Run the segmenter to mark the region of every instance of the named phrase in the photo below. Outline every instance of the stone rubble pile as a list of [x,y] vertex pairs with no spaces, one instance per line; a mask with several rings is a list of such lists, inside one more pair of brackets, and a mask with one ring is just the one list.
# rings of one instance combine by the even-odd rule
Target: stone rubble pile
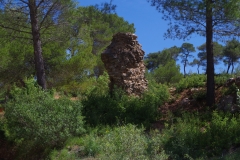
[[101,58],[109,75],[110,79],[110,90],[112,90],[114,85],[122,88],[127,94],[135,96],[140,96],[147,88],[148,83],[144,75],[146,69],[143,60],[144,52],[141,48],[141,46],[136,39],[137,39],[137,36],[131,33],[118,33],[113,36],[112,43],[106,48],[105,52],[101,54]]

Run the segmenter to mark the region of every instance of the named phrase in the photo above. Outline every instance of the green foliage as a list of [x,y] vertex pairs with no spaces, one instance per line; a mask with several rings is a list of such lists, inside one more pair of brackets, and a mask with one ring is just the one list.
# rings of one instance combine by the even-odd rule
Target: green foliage
[[[78,7],[76,11],[76,17],[74,24],[74,28],[72,36],[69,47],[70,51],[71,58],[74,58],[75,53],[80,54],[77,52],[82,52],[79,47],[83,46],[92,47],[87,53],[89,57],[85,57],[90,60],[88,61],[82,58],[81,61],[85,61],[87,65],[95,66],[90,68],[86,68],[93,74],[98,77],[98,76],[103,74],[104,68],[100,55],[104,50],[111,42],[113,35],[119,32],[129,32],[134,33],[135,31],[134,24],[130,24],[121,17],[116,14],[111,13],[111,10],[106,10],[107,5],[102,9],[97,6],[90,6],[86,7]],[[90,58],[94,56],[94,59]],[[78,64],[81,65],[81,63]]]
[[240,150],[238,149],[237,149],[232,152],[228,154],[224,155],[220,157],[215,157],[211,159],[213,160],[238,160],[240,156]]
[[224,90],[224,88],[222,91],[224,96],[225,95],[235,94],[238,88],[234,83],[233,85],[232,85],[226,88],[228,89]]
[[182,60],[181,62],[183,63],[184,69],[184,78],[186,75],[186,67],[189,63],[188,62],[188,58],[194,57],[189,53],[195,52],[195,46],[194,48],[193,44],[189,43],[183,43],[181,47],[180,48],[180,53],[179,57],[180,56]]
[[196,59],[192,59],[194,60],[188,64],[193,67],[193,66],[197,65],[197,70],[199,75],[199,68],[202,62],[201,58],[200,60]]
[[[32,48],[25,39],[19,40],[11,40],[7,38],[5,39],[0,39],[0,57],[2,57],[0,60],[0,74],[5,76],[0,76],[0,81],[1,85],[0,88],[7,86],[12,83],[21,81],[24,77],[28,76],[34,72],[34,68],[32,53],[33,52]],[[0,27],[0,34],[2,37],[1,30],[2,30]]]
[[207,99],[206,98],[206,91],[201,89],[202,90],[195,91],[192,96],[195,100],[199,101]]
[[177,60],[177,57],[180,51],[180,49],[178,47],[174,46],[173,47],[166,49],[165,49],[160,52],[160,51],[152,53],[147,54],[147,55],[144,59],[146,66],[146,68],[150,71],[154,71],[157,67],[161,65],[162,66],[167,65],[165,64],[171,60]]
[[181,73],[180,72],[180,66],[176,65],[176,62],[173,60],[170,61],[165,64],[167,65],[161,66],[161,65],[156,69],[154,71],[153,75],[157,83],[164,83],[162,84],[166,83],[168,84],[171,83],[176,83],[180,81],[183,77]]
[[[81,7],[77,8],[77,14],[76,12],[78,18],[75,23],[76,31],[74,32],[76,32],[82,29],[89,34],[92,40],[91,42],[93,47],[92,53],[95,55],[102,53],[102,52],[106,46],[110,44],[113,35],[119,32],[130,32],[134,33],[135,31],[134,24],[130,24],[121,17],[117,16],[117,14],[107,13],[105,13],[105,11],[98,7],[94,6],[91,6],[87,7]],[[76,38],[83,35],[79,34],[74,38]],[[83,41],[85,40],[84,38]]]
[[[128,125],[111,129],[108,127],[99,131],[95,131],[90,134],[83,137],[71,139],[67,142],[66,147],[54,155],[58,156],[64,153],[67,147],[69,150],[68,154],[74,154],[76,158],[90,157],[98,159],[149,159],[153,160],[164,159],[162,160],[171,159],[177,160],[188,159],[207,159],[222,155],[222,153],[227,151],[232,147],[240,143],[240,130],[239,126],[240,122],[240,114],[233,115],[228,113],[217,112],[215,111],[209,114],[189,113],[183,113],[181,117],[171,117],[175,120],[166,122],[165,127],[160,133],[157,131],[150,131],[147,135],[142,128],[139,129],[132,125]],[[78,152],[73,152],[71,148],[78,148]]]
[[81,98],[86,96],[90,94],[103,95],[107,93],[108,93],[109,88],[108,90],[109,77],[107,73],[105,72],[100,76],[98,78],[94,77],[83,77],[80,82],[76,81],[73,81],[65,85],[58,87],[58,91],[63,92],[64,92],[64,94],[75,97],[77,97],[77,96]]
[[64,99],[54,100],[52,91],[44,91],[39,88],[35,86],[35,80],[31,79],[25,81],[26,87],[22,88],[14,87],[11,93],[12,99],[6,104],[5,109],[5,117],[6,121],[5,128],[6,134],[9,139],[17,141],[21,140],[26,141],[33,143],[35,147],[41,148],[48,147],[50,148],[60,146],[64,143],[67,138],[74,136],[80,135],[84,131],[83,127],[83,123],[81,113],[81,104],[78,102],[72,101],[68,99]]
[[224,150],[228,150],[232,145],[239,144],[240,140],[239,135],[240,131],[239,127],[240,119],[239,115],[235,115],[221,113],[214,111],[211,119],[204,119],[200,115],[196,114],[197,115],[191,114],[184,114],[182,118],[177,118],[177,123],[173,124],[169,129],[165,129],[162,133],[161,140],[162,138],[162,145],[167,154],[169,154],[172,159],[183,159],[187,156],[193,158],[193,159],[200,158],[206,159],[208,157],[217,156],[221,155]]
[[[103,9],[94,6],[84,7],[77,7],[72,0],[65,0],[50,4],[54,6],[49,8],[44,5],[50,3],[45,1],[39,5],[38,11],[52,9],[48,16],[42,19],[40,29],[43,59],[44,61],[44,67],[48,84],[48,88],[59,88],[64,86],[70,90],[87,76],[91,77],[95,76],[98,77],[103,74],[104,68],[100,55],[103,51],[111,42],[112,37],[115,33],[122,32],[135,32],[134,24],[130,24],[121,17],[116,14],[107,11],[107,3]],[[0,23],[4,24],[5,28],[0,27],[0,33],[1,37],[0,44],[0,74],[5,76],[0,76],[0,83],[5,86],[22,80],[26,77],[30,77],[30,75],[35,74],[35,70],[33,54],[33,46],[29,45],[32,41],[31,34],[31,29],[28,13],[25,14],[25,10],[13,10],[8,8],[13,7],[11,3],[2,3],[2,7],[7,6],[1,13]],[[21,1],[18,5],[24,4]],[[60,12],[58,14],[54,13],[58,11]],[[59,5],[59,9],[55,7]],[[56,20],[56,23],[51,20]],[[8,28],[11,26],[12,30]],[[14,21],[9,21],[10,19]]]
[[68,149],[63,149],[59,152],[56,150],[52,151],[49,157],[50,157],[51,160],[76,160],[76,158],[75,154],[70,154]]
[[[59,151],[53,151],[51,155],[51,159],[57,159],[61,157],[75,156],[75,159],[82,158],[88,158],[106,160],[104,159],[113,160],[120,160],[124,159],[141,160],[141,159],[148,160],[167,160],[169,156],[165,154],[164,150],[160,149],[161,147],[158,142],[159,138],[152,137],[153,139],[145,135],[143,128],[137,128],[132,125],[125,125],[127,126],[116,127],[112,129],[106,127],[104,131],[100,136],[98,131],[85,136],[80,138],[75,138],[71,139],[66,143],[65,148]],[[78,148],[78,152],[73,152],[73,147]],[[69,149],[67,154],[66,149]]]
[[239,108],[240,108],[240,93],[239,88],[236,87],[236,103]]
[[81,137],[77,137],[71,138],[67,141],[64,148],[60,150],[55,150],[51,152],[49,156],[51,158],[49,159],[55,160],[62,159],[69,160],[73,158],[74,159],[86,157],[94,157],[98,155],[101,151],[101,146],[100,137],[98,137],[97,133],[90,133]]
[[234,63],[237,63],[240,57],[240,42],[238,40],[234,39],[231,39],[233,40],[227,42],[226,46],[224,48],[223,52],[224,56],[224,60],[223,60],[225,64],[226,65],[228,66],[227,71],[228,74],[229,72],[230,67],[231,65],[232,69],[231,73],[233,74],[234,70]]
[[159,117],[158,108],[160,106],[169,98],[169,94],[166,86],[162,85],[155,84],[151,84],[148,91],[140,98],[136,97],[130,97],[126,95],[120,90],[115,90],[113,95],[107,94],[102,95],[93,93],[89,94],[86,99],[82,101],[83,107],[83,114],[85,118],[86,123],[95,126],[101,124],[107,124],[111,125],[125,123],[144,124],[142,125],[148,126],[152,122],[158,117]]
[[176,88],[177,92],[180,92],[185,89],[191,88],[204,87],[205,85],[206,79],[206,75],[190,75],[192,76],[188,76],[185,78],[181,79],[179,83],[177,85],[176,83]]
[[[213,48],[214,60],[214,64],[216,64],[217,65],[221,59],[223,55],[223,46],[217,42],[213,42]],[[200,52],[198,52],[198,56],[200,63],[200,65],[206,67],[207,55],[206,47],[206,43],[203,44],[197,47]]]
[[131,125],[127,126],[125,126],[116,128],[111,131],[104,136],[101,140],[101,154],[99,155],[100,159],[118,160],[127,159],[133,159],[140,160],[147,159],[146,155],[146,151],[148,146],[145,135],[144,137],[143,134],[143,129],[138,129],[135,127]]
[[233,78],[234,76],[235,75],[227,74],[222,74],[215,76],[215,83],[217,86],[221,86],[225,85],[227,81],[229,78]]
[[[170,0],[149,0],[152,6],[153,6],[162,14],[162,18],[167,21],[170,21],[169,25],[169,29],[167,31],[164,36],[167,38],[173,38],[186,39],[193,35],[193,34],[197,34],[201,36],[209,36],[204,33],[206,28],[207,28],[206,23],[206,17],[208,10],[206,10],[207,7],[211,8],[212,12],[212,24],[217,24],[212,26],[212,28],[222,28],[215,33],[220,36],[228,36],[231,34],[237,36],[238,32],[237,31],[233,33],[233,31],[237,30],[239,17],[239,0],[235,0],[227,1],[223,0],[208,2],[210,1],[198,1],[188,0],[182,1],[174,0],[168,1]],[[199,25],[200,22],[203,25]],[[227,30],[229,33],[227,34]],[[221,9],[218,8],[221,7]]]
[[162,18],[169,21],[169,27],[167,31],[164,36],[167,38],[177,39],[186,39],[195,34],[206,37],[206,49],[208,65],[207,70],[208,77],[207,90],[207,106],[213,106],[215,98],[213,85],[214,83],[214,58],[213,35],[217,35],[222,38],[224,36],[232,36],[230,35],[238,36],[239,34],[238,23],[239,25],[239,14],[231,14],[231,10],[233,10],[233,13],[239,13],[239,0],[229,2],[224,0],[215,1],[209,0],[200,1],[194,0],[186,0],[182,1],[174,0],[149,0],[152,6],[155,6],[158,11],[162,13]]

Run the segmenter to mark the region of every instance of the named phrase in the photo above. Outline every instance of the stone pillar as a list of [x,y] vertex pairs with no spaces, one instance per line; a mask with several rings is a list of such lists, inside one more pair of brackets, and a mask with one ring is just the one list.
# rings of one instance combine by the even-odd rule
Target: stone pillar
[[109,75],[110,79],[110,90],[112,90],[114,85],[120,87],[129,95],[140,96],[147,88],[147,81],[144,75],[146,69],[143,60],[144,52],[141,48],[141,46],[136,39],[138,39],[136,35],[129,33],[118,33],[113,36],[112,42],[101,55],[101,58]]

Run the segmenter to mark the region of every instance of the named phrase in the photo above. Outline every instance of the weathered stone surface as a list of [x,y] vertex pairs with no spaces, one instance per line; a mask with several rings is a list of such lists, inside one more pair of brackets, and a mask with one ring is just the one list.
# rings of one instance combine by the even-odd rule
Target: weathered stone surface
[[145,68],[144,61],[143,63],[144,52],[141,48],[141,46],[136,39],[137,39],[137,36],[133,34],[129,33],[118,33],[113,36],[112,43],[106,48],[105,52],[101,54],[101,58],[109,75],[110,79],[110,90],[112,90],[114,85],[120,87],[126,91],[129,95],[140,96],[146,89],[147,91],[147,81],[145,78],[144,74],[146,69]]

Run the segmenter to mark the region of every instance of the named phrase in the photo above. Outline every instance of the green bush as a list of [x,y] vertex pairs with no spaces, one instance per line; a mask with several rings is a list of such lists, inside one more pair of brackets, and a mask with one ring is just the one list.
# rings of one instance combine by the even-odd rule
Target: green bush
[[[222,153],[226,153],[230,148],[240,144],[240,115],[234,115],[227,113],[222,113],[214,111],[212,114],[187,113],[183,113],[181,117],[174,117],[173,121],[166,123],[165,128],[161,132],[155,131],[145,132],[143,128],[137,128],[133,125],[129,125],[118,127],[112,129],[108,127],[99,131],[95,131],[90,134],[83,136],[83,137],[71,139],[63,150],[58,151],[54,151],[55,159],[58,159],[58,156],[62,155],[63,157],[70,156],[69,154],[74,155],[76,159],[87,158],[88,157],[99,159],[138,159],[155,160],[162,159],[160,160],[172,159],[176,160],[189,159],[201,159],[203,160],[215,157],[220,157]],[[74,152],[74,148],[78,148],[78,152]],[[67,148],[69,152],[65,152]]]
[[221,90],[222,94],[225,95],[236,94],[238,87],[234,84],[232,84],[232,85],[228,87]]
[[129,159],[136,160],[143,160],[147,159],[147,148],[148,146],[146,137],[143,134],[143,129],[138,129],[131,125],[127,125],[129,126],[118,127],[107,133],[101,139],[101,151],[100,156],[99,154],[100,159],[117,160]]
[[49,91],[44,91],[34,85],[35,81],[32,79],[26,81],[26,88],[21,88],[15,87],[11,92],[12,99],[6,104],[5,109],[5,129],[7,137],[13,140],[18,140],[27,141],[35,144],[35,147],[43,148],[46,147],[54,147],[61,146],[65,141],[68,137],[80,135],[84,131],[83,127],[83,123],[81,113],[82,108],[80,103],[76,101],[72,101],[68,99],[61,99],[55,100],[53,97],[53,93]]
[[234,78],[234,75],[228,74],[222,74],[215,76],[215,85],[220,86],[225,85],[223,84],[227,84],[226,83],[229,78]]
[[76,158],[75,154],[69,153],[69,150],[67,149],[62,149],[60,152],[56,150],[55,150],[50,153],[50,157],[48,157],[52,160],[76,160]]
[[86,99],[82,101],[83,107],[83,114],[85,118],[85,122],[93,126],[96,126],[101,124],[106,125],[113,125],[125,123],[142,124],[147,126],[158,118],[159,114],[158,109],[164,102],[168,100],[169,94],[167,88],[167,86],[155,84],[151,84],[149,87],[149,91],[144,94],[141,98],[134,97],[130,97],[126,95],[120,90],[114,91],[113,95],[108,94],[102,95],[97,95],[94,93],[89,95]]
[[177,84],[176,85],[176,89],[179,93],[180,92],[185,89],[191,88],[204,87],[206,82],[206,75],[190,75],[192,76],[188,76],[185,78],[181,79],[179,83]]
[[93,129],[87,134],[80,137],[74,137],[67,140],[64,148],[60,150],[54,150],[49,154],[50,159],[59,160],[57,159],[61,159],[70,160],[71,158],[78,159],[76,158],[92,157],[96,157],[101,151],[101,144],[100,140],[102,136],[111,130],[110,128],[101,128],[99,132],[99,128],[94,128],[96,129]]
[[206,90],[199,90],[195,91],[192,95],[193,99],[197,100],[198,101],[205,100],[206,98]]
[[[64,159],[60,157],[75,157],[75,159],[84,159],[84,158],[104,160],[121,160],[125,159],[138,160],[144,159],[145,160],[167,160],[168,156],[161,147],[158,142],[159,138],[155,139],[155,138],[152,139],[144,133],[144,128],[137,128],[133,125],[125,125],[127,126],[116,127],[112,129],[110,128],[101,129],[100,133],[97,131],[83,137],[78,138],[74,138],[70,140],[66,143],[65,148],[59,151],[56,150],[52,152],[50,156],[52,160]],[[78,152],[74,152],[74,148],[78,148]],[[65,160],[71,160],[71,158],[67,159]],[[159,133],[155,135],[160,135]],[[65,151],[68,150],[68,152]]]
[[165,129],[162,133],[160,146],[164,146],[164,149],[168,155],[169,154],[172,159],[183,159],[187,157],[195,159],[199,158],[206,159],[215,156],[219,156],[225,151],[229,150],[231,146],[233,146],[240,143],[240,130],[239,126],[240,122],[240,118],[239,115],[234,116],[230,114],[221,113],[214,111],[212,115],[212,118],[208,119],[204,118],[196,113],[196,115],[192,114],[184,114],[182,118],[177,118],[177,123],[173,124],[169,128]]

